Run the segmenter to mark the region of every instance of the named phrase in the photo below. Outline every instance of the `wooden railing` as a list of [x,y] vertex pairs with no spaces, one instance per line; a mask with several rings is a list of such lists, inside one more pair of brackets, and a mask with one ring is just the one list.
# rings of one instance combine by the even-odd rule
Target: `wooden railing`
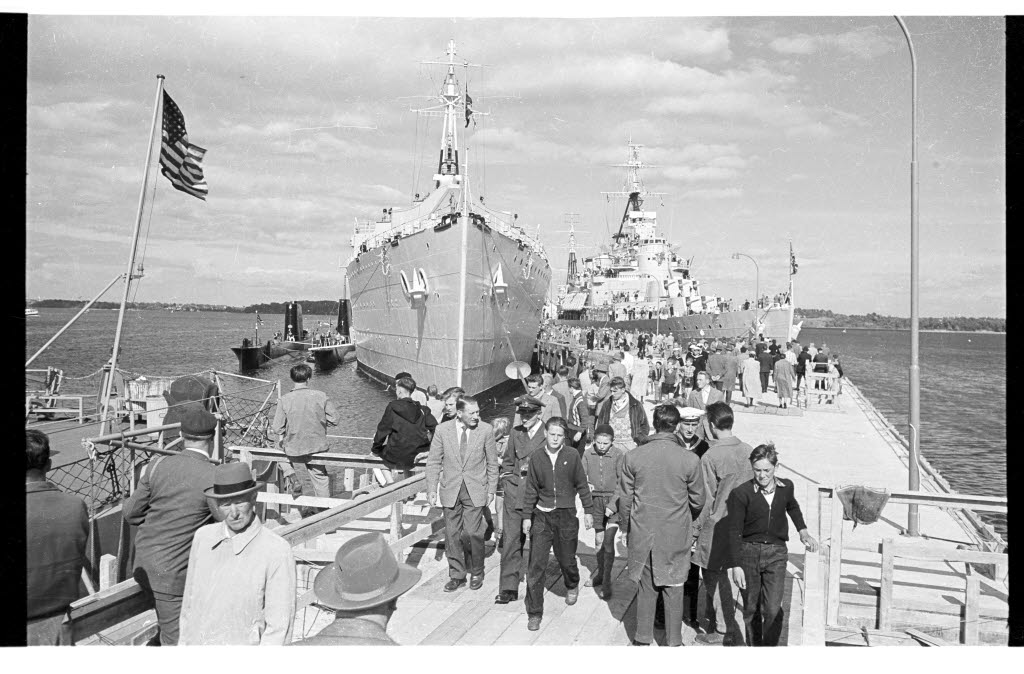
[[[386,508],[391,508],[389,544],[401,561],[405,549],[442,530],[440,517],[419,525],[407,533],[403,526],[403,502],[409,497],[425,491],[425,475],[420,473],[370,492],[364,491],[353,500],[323,499],[307,505],[320,508],[334,500],[337,504],[298,521],[274,530],[294,547],[305,562],[328,563],[334,559],[334,552],[301,546],[323,534],[328,534]],[[63,627],[64,642],[71,644],[131,620],[138,619],[152,608],[152,604],[140,586],[131,578],[83,598],[72,604]],[[371,456],[325,453],[314,456],[313,463],[355,469],[371,469],[382,465],[379,458]],[[233,456],[277,462],[287,461],[287,457],[279,450],[250,447],[231,446],[226,449]],[[306,505],[302,498],[294,499],[288,495],[278,494],[267,497],[261,494],[261,501],[299,505]],[[301,609],[316,600],[311,589],[296,597],[296,609]]]
[[[803,643],[807,645],[825,645],[827,628],[839,628],[841,579],[843,544],[843,507],[834,487],[812,484],[808,488],[807,525],[820,541],[830,541],[817,552],[805,551],[804,566]],[[963,637],[968,643],[977,643],[978,573],[970,564],[993,564],[995,580],[1007,585],[1007,555],[992,552],[955,550],[918,540],[896,541],[887,538],[879,547],[882,557],[878,629],[888,631],[891,627],[891,612],[893,608],[909,608],[913,610],[929,610],[918,602],[893,602],[892,595],[896,557],[919,560],[959,562],[966,563],[966,588],[964,624],[974,626],[965,630]],[[959,494],[900,491],[892,491],[886,506],[900,504],[1001,513],[1007,513],[1007,498]],[[830,530],[825,532],[821,516],[823,501],[828,503],[830,514]]]

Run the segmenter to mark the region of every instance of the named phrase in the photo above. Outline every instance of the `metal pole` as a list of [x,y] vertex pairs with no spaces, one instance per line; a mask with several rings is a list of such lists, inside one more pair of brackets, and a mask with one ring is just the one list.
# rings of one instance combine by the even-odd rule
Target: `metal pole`
[[156,129],[161,108],[161,95],[163,91],[164,75],[157,75],[158,85],[154,107],[154,113],[147,151],[143,180],[141,188],[136,222],[134,228],[123,294],[118,316],[118,320],[110,365],[110,372],[107,378],[101,406],[101,434],[105,434],[107,427],[107,414],[111,390],[118,357],[125,312],[131,283],[132,275],[144,206],[144,197],[147,186]]
[[120,274],[113,279],[106,287],[83,307],[78,313],[33,355],[26,361],[25,366],[26,368],[40,355],[62,334],[86,312],[104,294],[119,280],[123,278],[124,274]]
[[[908,44],[911,59],[912,103],[912,153],[910,170],[911,184],[911,353],[909,394],[910,398],[909,423],[910,428],[909,449],[909,490],[920,491],[919,439],[920,435],[920,377],[919,354],[919,253],[920,236],[918,204],[919,200],[918,168],[917,105],[918,95],[916,55],[909,31],[901,17],[895,16]],[[907,535],[920,536],[920,523],[918,506],[913,504],[908,506],[908,522]]]
[[745,257],[753,262],[755,266],[755,301],[754,306],[756,315],[756,309],[760,308],[759,283],[759,266],[754,258],[746,254],[737,252],[733,256],[734,259],[739,259],[740,256]]

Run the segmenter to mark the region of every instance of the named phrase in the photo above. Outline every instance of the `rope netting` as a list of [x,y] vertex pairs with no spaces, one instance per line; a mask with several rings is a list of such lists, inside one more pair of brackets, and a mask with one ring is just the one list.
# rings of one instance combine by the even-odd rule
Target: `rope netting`
[[[145,463],[154,454],[145,447],[158,448],[160,440],[158,432],[124,438],[144,448],[128,448],[115,441],[98,442],[92,445],[93,456],[55,467],[48,475],[48,479],[66,492],[76,494],[84,499],[92,511],[118,502],[130,493],[133,477],[132,462]],[[221,446],[238,445],[265,447],[273,444],[268,435],[278,396],[278,382],[251,378],[211,370],[194,373],[217,384],[218,394],[213,400],[204,400],[212,410],[223,415]],[[178,377],[148,377],[119,369],[115,385],[120,398],[112,407],[107,433],[126,433],[132,430],[130,418],[135,417],[135,430],[144,430],[147,425],[159,424],[161,416],[155,419],[149,418],[152,412],[162,413],[170,408],[162,395]],[[103,379],[102,372],[74,380],[81,395],[89,395],[87,388],[93,388],[92,409],[94,413]],[[86,423],[83,430],[90,438],[100,435],[99,420],[95,418]],[[46,432],[50,423],[44,422],[32,426]],[[72,432],[74,428],[64,427],[62,432]],[[62,394],[74,395],[62,389]]]

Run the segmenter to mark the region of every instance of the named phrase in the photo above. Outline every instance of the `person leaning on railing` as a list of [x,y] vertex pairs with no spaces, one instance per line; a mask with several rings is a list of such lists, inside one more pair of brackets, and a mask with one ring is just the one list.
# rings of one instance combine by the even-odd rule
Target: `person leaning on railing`
[[778,457],[773,443],[756,446],[749,456],[755,478],[734,488],[727,499],[731,564],[730,577],[742,592],[747,646],[778,646],[785,618],[782,604],[788,554],[787,548],[788,534],[787,513],[797,529],[800,539],[808,550],[817,552],[818,544],[808,531],[794,493],[793,481],[775,476]]

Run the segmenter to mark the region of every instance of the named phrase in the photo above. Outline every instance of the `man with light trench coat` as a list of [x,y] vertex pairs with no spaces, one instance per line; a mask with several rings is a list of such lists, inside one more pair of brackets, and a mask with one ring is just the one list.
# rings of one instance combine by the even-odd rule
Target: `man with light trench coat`
[[639,583],[636,633],[633,640],[635,645],[649,645],[653,639],[655,609],[659,593],[664,599],[667,646],[682,646],[683,585],[688,575],[693,537],[691,525],[705,505],[705,490],[698,457],[679,444],[674,432],[680,420],[679,410],[673,405],[660,405],[653,412],[655,433],[648,442],[627,453],[624,459],[620,484],[620,520],[628,551],[628,578]]

